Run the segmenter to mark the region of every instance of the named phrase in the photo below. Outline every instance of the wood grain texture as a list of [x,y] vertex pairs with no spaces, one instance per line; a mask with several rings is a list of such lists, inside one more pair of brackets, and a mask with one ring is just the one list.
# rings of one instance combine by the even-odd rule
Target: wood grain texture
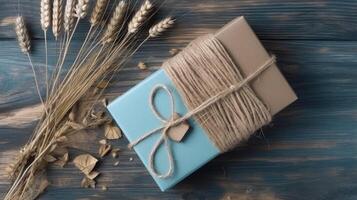
[[[109,89],[107,96],[112,99],[121,94],[159,68],[161,62],[168,57],[170,48],[181,48],[198,35],[214,30],[236,16],[245,14],[267,49],[277,55],[280,68],[299,96],[299,100],[276,116],[272,124],[256,135],[247,143],[231,152],[220,156],[196,172],[173,189],[162,194],[134,152],[126,149],[127,141],[123,139],[113,144],[123,149],[119,157],[120,165],[113,167],[114,159],[107,157],[99,167],[103,173],[97,182],[108,186],[108,192],[97,189],[83,189],[79,187],[81,175],[71,163],[63,169],[52,167],[49,170],[51,185],[40,199],[210,199],[267,200],[290,199],[314,200],[357,199],[357,72],[356,9],[357,1],[329,1],[325,0],[305,1],[276,0],[242,1],[223,0],[219,1],[184,0],[182,1],[169,1],[158,15],[181,13],[178,26],[165,37],[158,40],[148,42],[122,72],[116,75],[115,80]],[[35,125],[40,107],[34,88],[31,72],[26,57],[21,54],[14,37],[12,29],[7,26],[0,26],[0,198],[5,193],[9,184],[3,169],[13,158],[20,146],[26,142]],[[22,10],[30,24],[35,37],[33,56],[39,74],[44,74],[43,61],[43,43],[39,27],[39,18],[37,1],[21,0]],[[0,0],[0,19],[14,13],[10,10],[16,9],[16,1]],[[85,30],[85,25],[76,36],[70,56],[74,55]],[[138,61],[145,61],[150,68],[146,71],[140,71],[135,67]],[[54,58],[56,43],[50,40],[50,61]],[[88,151],[97,152],[94,144]]]
[[[355,25],[357,21],[356,15],[356,10],[357,2],[353,0],[302,0],[298,1],[294,0],[179,0],[154,0],[158,5],[162,6],[161,13],[167,13],[177,17],[179,23],[179,27],[176,31],[175,37],[182,39],[186,38],[190,35],[198,35],[203,33],[208,29],[215,29],[222,26],[222,22],[226,22],[239,15],[244,15],[248,18],[250,23],[255,27],[258,34],[262,39],[297,39],[352,40],[356,39],[357,28]],[[39,22],[39,2],[31,0],[21,0],[20,12],[31,26],[31,31],[34,38],[43,38]],[[18,6],[17,1],[0,0],[1,10],[0,15],[0,19],[11,16],[17,15]],[[7,27],[0,27],[0,36],[3,38],[14,38],[15,36],[12,30]],[[85,32],[84,26],[82,26],[81,33]],[[137,1],[132,0],[133,3]]]

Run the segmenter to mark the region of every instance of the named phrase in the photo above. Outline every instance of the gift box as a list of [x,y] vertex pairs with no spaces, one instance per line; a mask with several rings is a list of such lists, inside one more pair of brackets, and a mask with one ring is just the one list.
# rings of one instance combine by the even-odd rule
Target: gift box
[[[158,143],[162,135],[160,131],[147,137],[133,147],[136,152],[162,191],[163,191],[173,186],[211,160],[221,153],[220,149],[213,143],[202,127],[194,118],[189,118],[186,124],[181,124],[178,130],[172,130],[187,134],[172,134],[169,150],[164,144],[158,147],[153,157],[153,149]],[[173,115],[172,106],[177,114],[183,115],[189,111],[174,83],[162,68],[149,77],[115,100],[108,105],[108,109],[113,118],[117,123],[129,141],[132,142],[143,136],[149,131],[154,130],[158,127],[162,126],[163,121],[167,120]],[[221,42],[233,60],[238,65],[244,78],[255,72],[261,64],[270,58],[270,57],[246,21],[244,17],[238,17],[226,25],[215,33],[215,37]],[[274,63],[267,69],[263,71],[258,77],[251,81],[249,85],[253,89],[257,96],[269,109],[270,115],[274,115],[293,102],[298,98]],[[166,173],[169,169],[173,171],[171,175],[163,178],[157,175],[153,170],[153,164],[157,173]],[[153,90],[159,85],[165,87],[160,90],[155,90],[155,99],[152,98]],[[171,96],[164,90],[170,90]],[[153,112],[152,104],[156,106]]]

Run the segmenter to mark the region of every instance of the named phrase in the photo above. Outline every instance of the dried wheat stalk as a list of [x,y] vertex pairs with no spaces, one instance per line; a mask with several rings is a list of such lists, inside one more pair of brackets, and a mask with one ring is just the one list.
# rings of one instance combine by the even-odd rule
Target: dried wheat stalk
[[53,0],[52,18],[52,30],[53,34],[56,39],[56,41],[61,32],[63,19],[63,14],[62,9],[63,5],[63,0]]
[[87,12],[89,0],[78,0],[78,2],[75,9],[75,16],[79,18],[83,18],[82,19],[87,15]]
[[175,21],[172,17],[167,17],[149,29],[149,36],[152,38],[159,36],[161,34],[173,25]]
[[[44,33],[45,43],[45,69],[46,91],[46,100],[48,96],[48,56],[47,37],[47,29],[49,28],[51,21],[51,9],[50,0],[41,0],[40,10],[40,14],[41,18],[40,17],[41,27]],[[45,109],[47,109],[46,107]],[[46,112],[47,114],[47,111]]]
[[[81,18],[81,16],[85,16],[86,14],[87,9],[88,5],[88,0],[80,0],[76,6],[76,0],[67,0],[66,2],[64,16],[64,22],[63,26],[66,33],[66,39],[64,40],[64,44],[63,51],[60,55],[58,61],[58,69],[55,75],[55,77],[50,90],[50,93],[53,93],[58,84],[58,81],[62,71],[63,65],[66,59],[67,54],[71,43],[72,38],[79,22]],[[76,22],[74,26],[74,23],[76,15],[78,18]],[[76,59],[77,60],[78,56]]]
[[67,0],[66,2],[64,16],[64,22],[63,27],[64,25],[64,30],[68,33],[70,32],[73,27],[74,21],[74,12],[75,0]]
[[29,53],[30,53],[30,49],[31,47],[30,43],[30,39],[28,31],[24,20],[22,16],[18,16],[16,19],[15,24],[15,30],[17,37],[18,43],[22,52],[26,55],[29,61],[34,78],[36,89],[36,90],[41,101],[42,105],[44,105],[44,102],[42,98],[39,86],[38,80],[36,75],[35,68],[32,62],[32,60]]
[[41,26],[43,31],[47,31],[48,27],[49,28],[51,21],[50,0],[41,0],[40,10],[41,20]]
[[125,1],[120,1],[116,7],[110,20],[104,33],[102,41],[103,41],[103,44],[111,42],[115,39],[115,37],[121,26],[124,18],[124,15],[126,11],[127,5]]
[[[91,48],[90,46],[94,43],[90,43],[94,36],[94,40],[98,37],[98,33],[96,37],[96,34],[94,33],[101,32],[102,28],[98,26],[96,26],[102,19],[106,10],[106,6],[108,5],[108,0],[97,0],[97,1],[94,8],[93,8],[90,20],[90,27],[87,33],[80,49],[72,66],[76,66],[78,64],[78,60],[83,58],[88,49],[92,49]],[[74,69],[75,67],[71,67],[71,69]]]
[[138,31],[138,28],[143,25],[143,24],[147,19],[150,12],[153,8],[153,7],[152,3],[148,0],[146,0],[144,3],[136,13],[133,18],[130,22],[128,26],[128,33],[132,34]]
[[15,30],[20,48],[22,52],[26,54],[29,53],[30,49],[30,41],[28,33],[24,20],[22,16],[18,16],[16,19],[15,26]]
[[[96,127],[103,124],[107,124],[111,122],[108,117],[98,113],[93,113],[94,102],[98,101],[108,84],[104,84],[100,91],[95,93],[99,88],[93,87],[103,80],[111,80],[114,73],[119,71],[144,42],[153,35],[157,36],[170,27],[168,24],[170,20],[152,27],[152,30],[147,38],[141,41],[137,33],[141,32],[142,25],[150,18],[149,14],[153,6],[149,1],[145,1],[138,11],[130,21],[123,19],[123,14],[126,10],[126,3],[119,3],[113,13],[106,30],[99,29],[93,33],[95,36],[86,38],[84,43],[88,42],[88,46],[84,45],[78,53],[77,58],[74,63],[69,65],[69,69],[64,76],[60,76],[60,69],[65,65],[64,61],[73,35],[75,31],[80,18],[86,15],[88,1],[81,1],[75,6],[74,0],[67,0],[64,19],[64,26],[67,33],[67,38],[63,38],[64,49],[58,59],[58,68],[57,73],[46,103],[46,108],[50,111],[42,116],[31,138],[11,168],[11,174],[15,179],[13,184],[6,196],[4,200],[22,199],[32,187],[34,181],[39,173],[48,163],[51,153],[60,147],[61,143],[66,142],[66,137],[79,131],[88,128]],[[18,34],[20,47],[25,54],[29,55],[30,45],[22,17],[16,25],[16,33]],[[92,14],[91,27],[97,25],[101,17],[104,13],[103,8],[107,1],[98,0],[96,5],[97,9],[94,9]],[[81,114],[76,115],[71,111],[84,99],[90,99],[90,101]],[[111,40],[116,40],[110,45],[103,45],[103,37],[108,30],[112,30],[108,35]],[[117,35],[120,34],[120,26],[128,27],[127,31],[122,33],[122,37]],[[61,23],[59,12],[60,8],[57,8],[56,20],[57,24]],[[77,23],[73,27],[74,13],[78,18]],[[54,2],[54,7],[60,7],[61,1]],[[117,138],[121,136],[113,133],[111,138]],[[82,52],[82,48],[89,48]],[[117,129],[111,129],[112,132]],[[33,195],[28,198],[32,199]],[[89,28],[89,32],[93,29]],[[58,85],[56,83],[58,77]]]
[[108,2],[108,0],[97,0],[95,7],[93,9],[92,14],[90,20],[91,26],[93,26],[97,25],[103,16],[105,9],[106,6]]

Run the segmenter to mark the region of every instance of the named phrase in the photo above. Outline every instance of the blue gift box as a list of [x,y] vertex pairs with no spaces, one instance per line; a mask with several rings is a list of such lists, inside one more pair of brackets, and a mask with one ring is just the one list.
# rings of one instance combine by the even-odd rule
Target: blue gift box
[[[158,118],[153,112],[149,102],[153,88],[157,85],[164,85],[170,90],[173,95],[175,112],[181,115],[187,114],[187,109],[174,85],[163,69],[160,69],[149,77],[115,100],[108,105],[108,109],[112,116],[127,138],[131,142],[136,140],[146,133],[158,127],[162,126],[162,122]],[[170,147],[173,154],[175,169],[171,177],[163,178],[152,176],[162,191],[164,191],[173,186],[221,153],[217,147],[210,140],[201,127],[193,118],[188,121],[190,127],[182,142],[177,143],[170,140]],[[242,16],[234,20],[223,28],[216,34],[231,54],[233,58],[243,69],[244,76],[251,73],[258,64],[267,59],[268,55]],[[257,80],[252,83],[253,88],[257,94],[271,110],[271,114],[273,115],[294,101],[296,97],[294,93],[278,69],[275,66],[266,72]],[[150,153],[161,135],[159,131],[133,147],[134,149],[146,167],[150,170],[149,163]],[[159,113],[168,119],[172,114],[171,107],[171,101],[167,93],[159,89],[153,102],[156,106]],[[163,173],[167,171],[169,167],[167,152],[162,144],[154,157],[156,169]],[[273,95],[266,92],[265,89],[270,90],[279,91]],[[242,44],[245,48],[234,48]],[[235,54],[240,51],[239,55]]]
[[[160,126],[162,122],[158,120],[152,111],[149,105],[150,94],[153,87],[158,84],[164,84],[170,89],[175,99],[175,111],[182,115],[188,111],[174,86],[169,78],[163,70],[159,70],[136,86],[119,98],[113,101],[107,108],[129,141],[134,141],[143,134]],[[220,152],[209,139],[200,126],[193,120],[189,120],[190,129],[188,134],[181,143],[171,142],[172,153],[175,160],[175,170],[173,176],[164,179],[153,177],[162,191],[166,190],[174,185],[199,168],[210,160],[217,156]],[[160,136],[159,132],[146,139],[134,147],[134,149],[147,168],[149,155],[152,148]],[[166,93],[162,91],[158,91],[155,101],[159,111],[164,116],[169,117],[170,113],[170,101]],[[162,172],[167,171],[169,163],[164,148],[159,148],[155,158],[158,170]]]

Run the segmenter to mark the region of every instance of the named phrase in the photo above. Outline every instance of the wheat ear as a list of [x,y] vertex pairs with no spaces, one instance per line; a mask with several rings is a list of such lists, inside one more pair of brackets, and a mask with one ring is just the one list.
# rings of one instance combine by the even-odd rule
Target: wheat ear
[[40,8],[40,12],[41,20],[40,18],[42,30],[46,31],[49,27],[51,22],[51,15],[50,4],[50,0],[41,0]]
[[104,13],[106,6],[108,2],[108,0],[97,0],[95,7],[93,9],[92,14],[90,20],[91,25],[94,26],[98,24]]
[[75,13],[76,17],[83,19],[87,14],[89,0],[78,0],[78,2],[75,9]]
[[74,22],[74,5],[75,1],[73,0],[67,0],[66,3],[65,7],[64,20],[64,28],[66,32],[70,32],[73,26]]
[[50,0],[41,0],[40,9],[40,14],[41,20],[40,18],[41,26],[41,27],[44,33],[45,47],[45,64],[46,88],[46,100],[48,96],[48,57],[47,38],[47,31],[50,25],[51,21],[51,15]]
[[152,3],[148,0],[146,0],[140,8],[135,14],[133,18],[130,22],[128,26],[128,33],[131,34],[132,34],[138,31],[138,28],[144,23],[153,7]]
[[150,28],[149,31],[149,35],[152,39],[153,38],[158,36],[171,27],[172,27],[175,21],[176,20],[171,17],[168,17],[162,20],[158,23]]
[[61,32],[62,24],[63,13],[62,11],[63,1],[61,0],[55,0],[53,1],[52,24],[52,30],[53,34],[56,39],[58,38]]
[[18,16],[16,19],[15,26],[15,30],[17,37],[17,38],[21,51],[26,54],[29,53],[30,49],[30,40],[26,26],[24,20],[22,16]]
[[15,30],[17,37],[17,38],[21,51],[27,56],[30,63],[34,78],[36,89],[42,104],[43,106],[44,104],[44,102],[41,95],[39,86],[34,66],[29,53],[30,49],[30,39],[24,20],[22,16],[18,16],[16,19],[15,26]]
[[114,40],[117,32],[122,24],[124,17],[125,12],[127,7],[127,5],[125,1],[120,1],[116,7],[104,33],[102,41],[103,41],[103,44],[108,43]]

